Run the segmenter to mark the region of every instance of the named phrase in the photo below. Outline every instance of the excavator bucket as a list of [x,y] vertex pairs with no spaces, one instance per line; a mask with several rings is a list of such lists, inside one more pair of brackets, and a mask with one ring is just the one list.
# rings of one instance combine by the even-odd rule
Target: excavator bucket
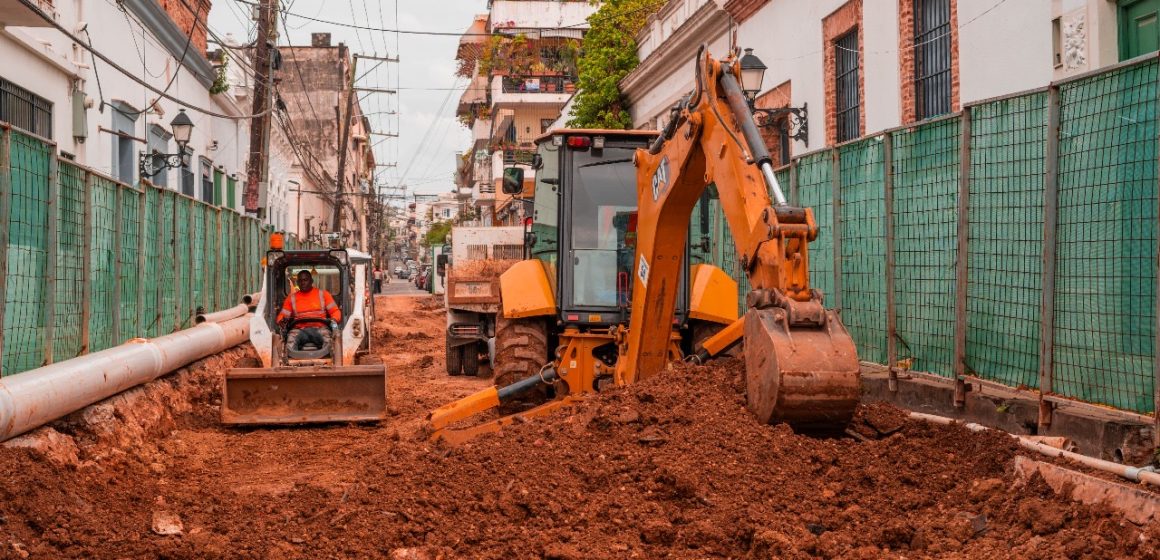
[[236,368],[228,371],[223,382],[221,405],[221,421],[225,424],[241,425],[252,424],[292,424],[346,422],[369,422],[385,420],[387,413],[387,387],[385,366],[377,364],[336,367],[320,366],[308,367]]
[[844,428],[852,418],[860,399],[860,367],[854,342],[834,311],[823,311],[825,319],[821,325],[793,326],[787,317],[787,310],[779,308],[749,309],[745,316],[744,346],[748,407],[762,423],[785,422],[799,430],[832,430]]

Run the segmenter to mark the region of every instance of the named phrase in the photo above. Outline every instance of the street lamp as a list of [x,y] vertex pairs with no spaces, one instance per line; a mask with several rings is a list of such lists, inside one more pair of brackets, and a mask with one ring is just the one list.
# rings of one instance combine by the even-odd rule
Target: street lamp
[[741,75],[742,88],[751,105],[760,91],[763,80],[764,73],[768,67],[753,53],[753,48],[746,48],[739,62]]
[[752,48],[746,48],[743,55],[739,61],[742,88],[750,108],[754,115],[764,117],[760,126],[767,127],[778,126],[779,117],[786,116],[785,121],[781,123],[782,133],[792,139],[799,140],[808,145],[808,105],[803,103],[802,108],[792,107],[773,108],[769,109],[755,107],[755,102],[757,95],[760,91],[767,66],[754,54]]
[[170,123],[173,137],[178,146],[178,152],[173,154],[139,152],[139,173],[141,177],[152,177],[166,169],[181,167],[185,160],[185,151],[191,137],[194,124],[182,108]]

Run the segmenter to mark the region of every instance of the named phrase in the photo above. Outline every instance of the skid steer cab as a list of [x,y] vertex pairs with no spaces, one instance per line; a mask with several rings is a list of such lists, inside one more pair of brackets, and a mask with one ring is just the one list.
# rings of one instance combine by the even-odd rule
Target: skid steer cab
[[[369,319],[374,316],[367,286],[372,257],[364,253],[349,249],[283,251],[276,238],[266,254],[260,303],[250,322],[250,338],[262,367],[235,368],[227,372],[223,386],[221,418],[225,424],[293,424],[327,422],[380,421],[386,418],[386,371],[380,360],[370,353]],[[318,307],[326,317],[322,320],[286,302],[302,301],[315,295],[320,298]],[[302,272],[308,273],[312,283],[309,290],[300,295],[297,279]],[[326,293],[332,297],[339,318],[333,318]],[[284,306],[291,309],[288,317],[283,312]]]

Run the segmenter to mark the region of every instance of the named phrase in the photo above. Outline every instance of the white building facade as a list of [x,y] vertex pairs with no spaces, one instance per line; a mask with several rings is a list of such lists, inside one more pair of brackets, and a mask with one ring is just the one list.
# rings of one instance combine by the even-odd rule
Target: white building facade
[[[810,0],[672,0],[663,7],[637,36],[640,66],[621,82],[637,128],[662,127],[672,105],[694,87],[693,60],[699,46],[706,43],[714,57],[723,58],[733,49],[751,49],[768,66],[756,106],[770,108],[796,108],[807,116],[804,134],[797,134],[793,122],[774,123],[767,138],[779,164],[790,156],[959,110],[963,104],[1047,85],[1053,80],[1113,64],[1156,49],[1160,0]],[[780,133],[786,135],[785,150],[776,150]]]
[[[61,154],[131,185],[142,179],[137,165],[140,152],[176,153],[169,122],[183,108],[195,125],[187,150],[187,167],[165,170],[145,179],[200,200],[229,207],[228,193],[240,196],[249,141],[247,109],[228,91],[211,95],[218,72],[206,57],[205,28],[192,25],[193,16],[188,11],[175,17],[155,0],[124,0],[124,13],[111,4],[74,1],[43,3],[44,13],[75,37],[86,43],[128,72],[122,72],[94,55],[17,0],[5,0],[0,6],[0,59],[7,61],[0,73],[6,97],[32,100],[51,127],[33,125],[30,131],[55,141]],[[29,120],[19,108],[2,119],[28,131]],[[187,0],[201,20],[211,5],[203,0]],[[183,17],[189,21],[184,30],[179,23]],[[145,81],[153,90],[136,81]]]

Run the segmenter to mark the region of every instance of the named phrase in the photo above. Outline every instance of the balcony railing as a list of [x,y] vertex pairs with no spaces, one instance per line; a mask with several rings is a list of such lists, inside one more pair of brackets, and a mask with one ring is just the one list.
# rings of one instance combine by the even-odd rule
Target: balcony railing
[[568,93],[574,90],[575,80],[569,76],[552,75],[554,76],[503,76],[502,81],[502,93]]

